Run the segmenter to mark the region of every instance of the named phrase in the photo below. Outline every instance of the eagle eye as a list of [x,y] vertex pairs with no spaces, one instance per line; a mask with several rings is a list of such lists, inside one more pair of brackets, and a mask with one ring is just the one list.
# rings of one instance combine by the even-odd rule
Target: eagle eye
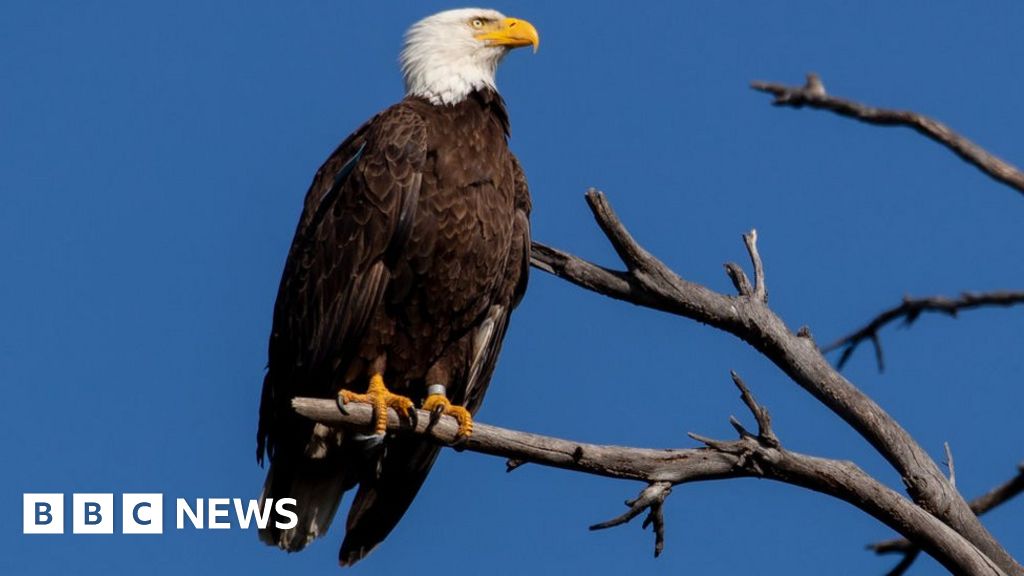
[[483,27],[484,25],[484,20],[479,18],[478,18],[471,20],[470,25],[474,28],[479,29]]

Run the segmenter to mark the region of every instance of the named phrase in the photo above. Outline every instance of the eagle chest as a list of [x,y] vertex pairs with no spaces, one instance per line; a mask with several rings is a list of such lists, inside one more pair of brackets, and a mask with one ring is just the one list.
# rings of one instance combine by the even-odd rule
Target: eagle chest
[[[468,158],[459,180],[424,178],[412,236],[423,240],[413,267],[417,274],[418,285],[437,306],[444,306],[450,311],[461,311],[472,307],[477,300],[489,298],[495,285],[502,274],[510,247],[514,212],[511,183],[504,168],[489,172],[475,165],[474,159]],[[482,162],[495,168],[496,163]]]
[[444,313],[446,317],[468,323],[486,310],[503,275],[510,247],[514,217],[514,183],[511,177],[511,160],[504,134],[492,119],[486,116],[478,109],[475,114],[465,115],[440,124],[451,128],[434,131],[428,151],[410,244],[415,247],[410,264],[412,296],[419,311],[430,310]]

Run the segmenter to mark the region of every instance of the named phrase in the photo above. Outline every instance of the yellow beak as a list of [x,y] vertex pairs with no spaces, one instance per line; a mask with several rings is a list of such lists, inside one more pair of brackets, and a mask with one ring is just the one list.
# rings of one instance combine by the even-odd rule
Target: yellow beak
[[488,24],[481,32],[475,35],[476,40],[486,41],[491,45],[508,46],[514,48],[532,45],[535,53],[539,47],[539,35],[535,27],[528,21],[515,18],[506,18],[499,21]]

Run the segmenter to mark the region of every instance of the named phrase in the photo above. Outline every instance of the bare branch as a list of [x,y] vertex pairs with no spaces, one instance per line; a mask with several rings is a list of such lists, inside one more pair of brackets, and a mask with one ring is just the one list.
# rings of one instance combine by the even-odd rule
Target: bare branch
[[818,76],[809,74],[808,83],[801,87],[790,86],[770,82],[756,81],[751,84],[753,89],[774,95],[773,105],[796,108],[807,107],[826,110],[873,125],[890,126],[906,126],[948,148],[965,161],[973,165],[994,179],[1024,193],[1024,173],[1014,166],[997,157],[938,121],[911,111],[875,108],[850,100],[828,95]]
[[1024,492],[1024,461],[1018,464],[1018,473],[1013,479],[991,490],[985,494],[971,501],[971,508],[979,516],[984,514]]
[[[514,461],[520,466],[526,463],[533,463],[613,478],[651,482],[665,481],[679,483],[702,477],[716,477],[731,470],[733,459],[723,458],[708,451],[694,450],[660,450],[597,445],[577,442],[498,428],[475,421],[473,433],[464,444],[466,450],[498,456]],[[297,398],[292,402],[296,411],[307,418],[330,425],[341,425],[363,431],[370,431],[372,407],[359,403],[351,403],[345,406],[348,413],[343,415],[331,400],[305,398]],[[392,409],[389,413],[388,430],[406,431],[429,436],[442,444],[452,444],[457,438],[458,423],[452,418],[442,415],[428,431],[431,419],[429,412],[419,411],[415,429],[405,419],[400,420]]]
[[602,193],[592,190],[587,193],[587,200],[601,229],[605,231],[613,245],[628,244],[628,249],[616,248],[627,269],[624,273],[612,271],[568,254],[535,243],[532,255],[534,266],[586,289],[635,304],[697,320],[733,334],[758,350],[797,383],[858,431],[901,475],[913,500],[968,539],[1007,573],[1024,576],[1024,570],[979,521],[933,460],[900,425],[877,404],[836,371],[819,351],[811,339],[794,334],[763,300],[752,295],[727,296],[682,278],[641,248],[629,244],[634,242]]
[[[863,510],[914,542],[920,542],[923,549],[954,573],[973,575],[1001,575],[1006,573],[984,554],[950,527],[868,475],[851,462],[823,459],[764,445],[755,437],[745,436],[734,442],[712,441],[712,448],[661,450],[588,444],[500,428],[476,422],[473,433],[461,447],[467,450],[527,462],[615,478],[645,481],[649,486],[631,506],[631,512],[644,500],[649,508],[659,497],[663,501],[671,486],[692,482],[744,477],[762,477],[814,490],[843,500]],[[366,431],[373,425],[373,408],[366,404],[350,403],[343,414],[332,399],[295,398],[292,406],[304,416],[325,424]],[[414,424],[388,409],[388,430],[397,433],[415,433],[445,445],[456,441],[458,424],[451,416],[443,416],[432,426],[429,412],[420,410]],[[655,523],[656,539],[660,523],[663,534],[663,516],[652,508],[649,523]]]
[[905,326],[911,325],[925,312],[942,313],[954,318],[962,311],[986,307],[1008,307],[1024,303],[1024,291],[994,291],[981,293],[966,292],[955,298],[936,296],[918,298],[904,297],[900,304],[884,311],[871,320],[868,324],[824,347],[821,351],[828,353],[843,348],[837,365],[839,369],[843,368],[856,348],[866,340],[871,341],[875,348],[879,371],[884,371],[884,365],[879,335],[880,330],[890,324],[902,320]]
[[588,290],[608,295],[617,294],[628,294],[632,288],[627,274],[598,266],[555,248],[549,247],[538,242],[532,242],[531,265],[536,268],[558,277],[572,277],[575,284]]

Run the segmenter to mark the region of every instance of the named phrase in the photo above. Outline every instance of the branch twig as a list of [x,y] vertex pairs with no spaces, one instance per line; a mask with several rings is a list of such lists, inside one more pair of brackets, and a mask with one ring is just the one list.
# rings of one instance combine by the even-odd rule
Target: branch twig
[[954,318],[962,311],[986,307],[1008,307],[1024,303],[1024,291],[992,291],[994,292],[974,293],[966,292],[955,298],[936,296],[918,298],[904,297],[901,303],[880,313],[864,326],[826,346],[821,350],[825,353],[843,349],[836,366],[841,370],[858,346],[867,340],[874,344],[879,372],[884,371],[884,360],[878,331],[890,324],[902,320],[905,326],[911,326],[924,312],[942,313]]
[[761,258],[757,248],[757,233],[756,229],[752,229],[749,233],[744,235],[743,238],[746,248],[751,259],[755,274],[754,291],[752,295],[754,298],[762,302],[767,302],[767,289],[765,283],[765,276]]
[[948,442],[944,442],[944,449],[946,457],[946,465],[949,472],[949,479],[950,483],[954,488],[956,485],[956,478],[955,463],[951,448]]
[[813,73],[807,75],[807,83],[801,87],[758,81],[751,83],[753,89],[775,95],[772,105],[796,108],[807,107],[826,110],[870,124],[885,126],[906,126],[945,146],[965,161],[973,165],[994,179],[1024,194],[1024,174],[1016,167],[997,157],[937,120],[911,111],[875,108],[850,100],[828,95],[819,77]]
[[920,550],[914,549],[906,553],[899,563],[888,572],[886,576],[901,576],[906,573],[916,560],[920,554]]

